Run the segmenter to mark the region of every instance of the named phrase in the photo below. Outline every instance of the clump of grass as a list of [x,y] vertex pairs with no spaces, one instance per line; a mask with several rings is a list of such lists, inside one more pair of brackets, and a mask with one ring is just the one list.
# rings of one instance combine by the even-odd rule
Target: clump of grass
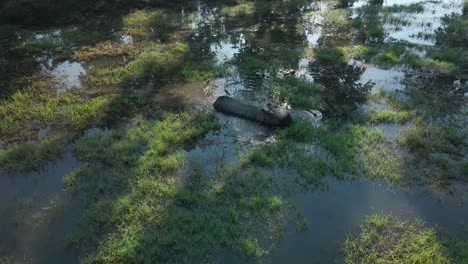
[[[381,133],[377,131],[372,131],[360,126],[351,126],[337,127],[331,124],[315,128],[306,121],[296,121],[292,126],[280,132],[280,141],[274,145],[253,151],[247,157],[245,163],[251,163],[263,167],[274,167],[295,169],[304,180],[306,186],[318,186],[322,184],[322,176],[331,175],[341,178],[352,174],[363,175],[370,177],[387,179],[394,183],[400,182],[403,176],[402,170],[403,166],[403,159],[384,144]],[[314,144],[318,154],[309,153],[304,147],[304,143]]]
[[420,13],[424,11],[424,4],[422,3],[413,3],[415,4],[403,5],[397,5],[387,6],[382,10],[386,13]]
[[244,2],[239,4],[231,6],[225,6],[220,10],[220,14],[224,16],[231,17],[236,17],[247,16],[252,15],[255,11],[255,4],[252,2]]
[[[87,197],[96,197],[105,192],[107,199],[92,203],[91,207],[86,213],[84,231],[72,241],[78,246],[99,241],[84,261],[85,263],[106,262],[134,262],[140,259],[156,259],[166,262],[180,262],[188,256],[193,259],[205,259],[214,248],[226,247],[251,256],[260,256],[260,247],[256,248],[255,244],[246,244],[242,241],[260,239],[252,236],[253,226],[261,228],[261,233],[270,234],[282,227],[282,222],[273,219],[281,219],[285,204],[281,197],[272,193],[272,181],[266,176],[255,172],[249,173],[236,172],[222,183],[205,180],[198,172],[184,180],[174,176],[175,167],[171,166],[169,171],[165,169],[166,161],[172,164],[172,157],[179,155],[181,147],[188,146],[195,140],[217,125],[213,116],[205,114],[192,115],[179,113],[166,115],[158,120],[135,120],[130,127],[123,131],[104,133],[100,135],[87,137],[77,143],[76,150],[79,159],[93,166],[104,166],[101,175],[88,175],[86,181],[78,181],[78,192],[87,193]],[[269,225],[261,224],[268,218]],[[93,186],[99,186],[95,191]]]
[[23,42],[19,45],[18,49],[27,54],[31,56],[40,56],[46,53],[51,53],[55,55],[67,56],[71,53],[73,49],[81,45],[90,44],[96,43],[98,41],[102,38],[100,34],[96,32],[88,32],[76,30],[70,31],[46,32],[43,38],[28,38]]
[[24,143],[11,146],[5,149],[0,149],[0,170],[4,172],[16,173],[21,172],[30,172],[39,169],[49,162],[57,159],[62,155],[64,148],[63,144],[69,140],[70,135],[62,134],[56,134],[42,141],[31,143]]
[[280,102],[289,103],[291,106],[306,109],[321,109],[323,104],[322,99],[320,95],[325,89],[322,85],[309,82],[298,78],[293,77],[289,77],[285,79],[276,79],[272,86],[272,91],[274,98]]
[[96,125],[107,118],[107,113],[120,110],[122,109],[117,109],[117,101],[122,100],[115,94],[109,94],[92,98],[83,97],[73,91],[65,92],[58,98],[55,89],[51,84],[44,80],[38,80],[33,82],[30,88],[19,90],[12,95],[11,98],[0,101],[0,117],[2,121],[0,124],[0,134],[7,135],[26,133],[48,126],[54,128],[67,128],[82,129],[91,125]]
[[358,46],[340,47],[339,49],[342,53],[346,60],[364,58],[362,57],[367,57],[375,55],[377,52],[375,48],[363,46],[361,45],[356,45]]
[[415,151],[423,155],[433,152],[437,152],[438,151],[451,153],[456,152],[457,146],[464,144],[464,136],[462,132],[458,132],[453,128],[446,127],[448,128],[443,129],[434,125],[424,125],[420,119],[415,126],[407,129],[403,135],[399,142],[404,146],[407,146],[410,150]]
[[464,239],[466,240],[453,240],[448,243],[448,247],[451,255],[452,263],[460,264],[467,263],[468,261],[468,239]]
[[340,63],[344,61],[344,55],[343,51],[337,48],[322,48],[318,49],[315,49],[314,54],[314,56],[320,63],[329,65],[331,64]]
[[250,76],[254,72],[268,70],[274,72],[281,68],[296,68],[301,55],[301,51],[296,46],[292,45],[281,44],[275,43],[276,44],[265,45],[263,50],[260,51],[253,54],[245,53],[238,54],[230,63],[236,65],[241,73],[246,76]]
[[165,37],[176,30],[182,26],[178,23],[177,14],[161,9],[149,9],[147,10],[139,10],[131,13],[124,17],[123,17],[122,21],[123,27],[122,31],[128,34],[138,36],[152,36],[156,35],[161,37]]
[[455,155],[462,155],[460,151],[465,144],[463,132],[458,131],[451,127],[441,128],[435,125],[425,125],[420,119],[414,127],[408,128],[399,140],[400,144],[408,148],[412,153],[416,154],[416,158],[412,161],[419,170],[415,174],[415,179],[425,184],[431,185],[435,187],[442,187],[447,185],[449,181],[454,179],[458,180],[467,181],[464,167],[466,162],[464,159],[460,160]]
[[379,59],[381,62],[388,63],[397,64],[401,63],[401,57],[405,52],[406,48],[402,45],[392,45],[388,51],[381,55]]
[[408,222],[403,222],[390,216],[376,214],[366,218],[361,228],[361,234],[357,236],[351,236],[346,239],[343,249],[344,253],[344,263],[445,263],[452,263],[447,250],[439,239],[435,229],[426,227],[422,221]]
[[93,72],[90,73],[86,80],[88,84],[96,86],[114,86],[123,84],[124,82],[144,80],[149,78],[162,77],[163,74],[171,71],[178,67],[185,54],[188,52],[188,46],[180,43],[179,44],[169,45],[158,45],[151,49],[143,52],[133,61],[124,66],[120,66],[111,68],[99,68]]
[[447,16],[443,18],[443,22],[445,27],[441,28],[437,31],[436,36],[437,43],[444,46],[453,47],[466,47],[466,43],[468,43],[468,20],[466,14],[460,17],[456,16]]
[[395,111],[385,110],[383,111],[377,111],[379,112],[374,111],[370,112],[368,118],[369,122],[374,123],[405,123],[411,120],[411,113],[407,111]]
[[215,64],[213,60],[205,60],[201,61],[194,61],[190,63],[184,64],[178,74],[182,80],[189,82],[194,82],[207,81],[215,78],[221,76],[221,68]]
[[407,54],[409,55],[405,55],[402,59],[402,62],[416,68],[424,69],[428,69],[440,72],[441,73],[449,75],[455,75],[459,72],[459,68],[455,65],[453,63],[442,61],[432,59],[428,58],[423,58],[417,55],[411,54]]
[[326,13],[327,23],[331,25],[329,26],[336,27],[342,27],[351,25],[351,21],[349,18],[350,12],[348,9],[344,8],[335,8],[337,9],[332,9],[327,12]]
[[265,254],[265,251],[258,245],[258,241],[255,239],[246,239],[242,241],[242,245],[244,250],[245,255],[250,256],[256,257],[260,257]]
[[138,48],[134,45],[127,45],[115,42],[116,41],[104,41],[97,44],[93,46],[84,46],[74,52],[71,57],[72,59],[81,61],[94,59],[100,57],[106,56],[107,57],[113,57],[121,55],[125,55],[127,56],[134,57],[137,53]]

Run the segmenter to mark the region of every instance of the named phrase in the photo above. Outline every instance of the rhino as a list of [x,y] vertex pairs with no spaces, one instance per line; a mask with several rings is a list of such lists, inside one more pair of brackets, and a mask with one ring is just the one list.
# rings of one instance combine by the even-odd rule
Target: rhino
[[226,114],[246,119],[260,123],[264,125],[277,127],[281,127],[291,125],[292,119],[289,113],[279,113],[268,111],[259,107],[250,104],[239,99],[234,98],[227,96],[221,96],[214,102],[213,106],[216,111]]

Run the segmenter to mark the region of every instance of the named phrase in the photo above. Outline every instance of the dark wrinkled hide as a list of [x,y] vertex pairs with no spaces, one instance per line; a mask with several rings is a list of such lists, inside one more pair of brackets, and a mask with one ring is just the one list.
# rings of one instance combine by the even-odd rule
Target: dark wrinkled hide
[[289,113],[283,114],[277,113],[273,113],[260,108],[249,104],[237,99],[232,98],[227,96],[222,96],[217,99],[213,105],[216,111],[246,119],[258,122],[265,125],[272,126],[286,126],[291,123],[292,119]]

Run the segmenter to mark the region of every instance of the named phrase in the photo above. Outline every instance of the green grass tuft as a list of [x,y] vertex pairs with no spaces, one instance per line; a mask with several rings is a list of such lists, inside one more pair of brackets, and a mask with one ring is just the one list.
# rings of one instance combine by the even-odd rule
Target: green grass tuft
[[435,229],[426,227],[424,223],[420,221],[410,222],[403,222],[390,216],[376,214],[366,218],[361,228],[361,234],[357,236],[352,236],[348,237],[344,245],[344,263],[350,264],[353,263],[446,263],[452,263],[447,250],[439,239]]
[[396,111],[384,110],[386,111],[382,111],[376,112],[374,111],[370,113],[368,117],[369,121],[370,122],[375,124],[376,123],[405,123],[411,120],[411,113],[407,111]]

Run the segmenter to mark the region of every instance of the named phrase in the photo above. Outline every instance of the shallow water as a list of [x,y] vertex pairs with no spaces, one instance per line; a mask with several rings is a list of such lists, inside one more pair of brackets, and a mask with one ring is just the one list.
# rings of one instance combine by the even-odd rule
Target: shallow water
[[467,191],[466,187],[456,187],[454,194],[447,194],[425,190],[421,188],[413,187],[409,190],[392,189],[384,182],[371,180],[354,182],[331,180],[327,190],[314,192],[300,192],[293,194],[293,200],[308,222],[308,231],[301,233],[295,232],[295,227],[291,226],[289,232],[284,239],[280,240],[270,256],[271,263],[284,263],[290,261],[294,263],[332,263],[340,254],[340,248],[348,233],[357,231],[365,216],[375,213],[381,213],[390,214],[404,220],[413,220],[418,217],[430,224],[437,225],[445,232],[456,237],[462,235],[460,231],[468,226],[468,204],[463,203],[463,197]]
[[76,228],[82,212],[82,206],[79,200],[74,198],[63,190],[62,177],[80,166],[78,162],[69,151],[61,160],[47,166],[40,172],[17,175],[0,175],[0,228],[0,256],[12,258],[13,263],[78,263],[77,252],[68,248],[66,244],[68,236]]
[[[386,42],[405,41],[416,44],[425,45],[435,45],[435,40],[433,36],[435,30],[443,27],[442,18],[453,15],[461,15],[462,13],[464,2],[460,0],[421,1],[417,0],[387,0],[383,2],[383,7],[391,7],[397,5],[403,5],[420,4],[424,9],[420,12],[410,12],[403,10],[400,12],[394,12],[386,16],[383,16],[380,21],[383,25]],[[358,17],[356,9],[368,7],[367,1],[363,0],[355,1],[353,5],[354,10],[353,17]]]
[[57,93],[61,93],[68,90],[75,88],[81,88],[81,77],[87,73],[81,63],[75,62],[71,62],[67,60],[67,61],[61,63],[52,69],[50,72],[56,79],[57,83]]

